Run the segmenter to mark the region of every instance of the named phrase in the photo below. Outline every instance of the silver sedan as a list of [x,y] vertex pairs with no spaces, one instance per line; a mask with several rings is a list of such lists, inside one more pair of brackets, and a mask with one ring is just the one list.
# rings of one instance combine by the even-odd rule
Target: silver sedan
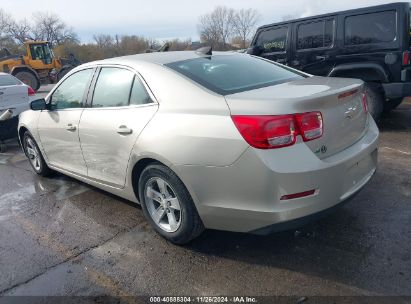
[[21,114],[18,132],[25,152],[35,172],[43,176],[57,171],[142,205],[143,212],[156,231],[174,243],[183,244],[196,237],[206,228],[262,234],[298,225],[329,210],[354,196],[370,179],[376,170],[378,129],[367,111],[367,104],[361,80],[315,77],[263,59],[243,54],[187,51],[143,54],[110,59],[84,64],[73,70],[62,79],[45,99],[32,101],[31,110]]

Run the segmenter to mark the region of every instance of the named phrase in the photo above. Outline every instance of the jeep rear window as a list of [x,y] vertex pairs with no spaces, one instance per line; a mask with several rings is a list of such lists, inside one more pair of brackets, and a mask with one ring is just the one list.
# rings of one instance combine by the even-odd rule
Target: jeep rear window
[[376,43],[391,42],[395,40],[396,36],[396,11],[384,11],[382,12],[372,13],[346,17],[345,22],[345,45],[355,45]]
[[304,74],[299,73],[281,66],[273,62],[243,54],[235,55],[216,55],[175,62],[165,65],[212,91],[222,95],[227,95],[269,86],[290,81],[296,79],[305,78]]

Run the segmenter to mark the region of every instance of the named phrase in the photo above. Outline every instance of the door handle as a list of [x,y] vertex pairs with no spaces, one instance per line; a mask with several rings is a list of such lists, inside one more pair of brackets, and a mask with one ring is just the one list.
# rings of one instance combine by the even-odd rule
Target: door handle
[[127,127],[128,126],[122,125],[117,129],[117,133],[122,134],[130,134],[132,133],[132,129]]
[[72,125],[73,124],[68,124],[66,128],[66,130],[71,131],[75,131],[76,130],[76,126]]

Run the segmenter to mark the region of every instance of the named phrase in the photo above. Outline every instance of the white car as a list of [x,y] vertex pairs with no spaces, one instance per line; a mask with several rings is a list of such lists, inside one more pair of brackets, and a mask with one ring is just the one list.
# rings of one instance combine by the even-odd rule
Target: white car
[[28,86],[13,76],[9,74],[0,72],[0,116],[7,110],[11,110],[13,114],[11,118],[0,122],[0,140],[5,140],[17,136],[17,132],[18,118],[19,114],[29,109],[30,105],[31,97],[35,95],[35,91],[29,86]]
[[355,79],[331,78],[311,76],[267,60],[243,54],[217,52],[212,55],[210,47],[194,52],[164,52],[135,55],[87,63],[72,70],[60,81],[45,99],[34,100],[31,104],[32,111],[26,111],[20,116],[19,135],[24,150],[35,172],[43,176],[55,170],[142,205],[143,212],[156,231],[173,243],[183,244],[196,237],[206,228],[263,234],[292,227],[322,215],[352,198],[373,177],[377,164],[378,128],[368,112],[363,82]]

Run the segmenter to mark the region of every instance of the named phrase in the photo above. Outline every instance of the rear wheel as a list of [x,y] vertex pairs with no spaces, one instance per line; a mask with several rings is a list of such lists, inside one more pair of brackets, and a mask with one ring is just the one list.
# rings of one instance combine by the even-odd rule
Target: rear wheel
[[401,98],[397,98],[391,99],[385,102],[384,105],[384,112],[388,112],[394,109],[400,105],[402,103],[403,99],[402,96]]
[[375,121],[378,121],[380,118],[384,108],[384,95],[382,89],[380,85],[376,83],[375,83],[370,82],[366,83],[365,88],[367,96],[367,100],[368,110]]
[[26,131],[23,136],[23,146],[25,153],[26,154],[33,169],[36,173],[42,176],[46,176],[51,175],[52,171],[47,165],[45,162],[43,157],[34,139],[28,131]]
[[28,85],[36,91],[40,88],[40,81],[33,73],[26,71],[21,71],[14,74],[14,76],[27,85]]
[[182,182],[172,170],[165,166],[160,164],[151,164],[144,169],[141,175],[139,183],[139,195],[143,211],[147,219],[158,233],[173,243],[178,244],[185,244],[200,235],[204,229],[204,227],[195,207],[192,199],[188,191]]

